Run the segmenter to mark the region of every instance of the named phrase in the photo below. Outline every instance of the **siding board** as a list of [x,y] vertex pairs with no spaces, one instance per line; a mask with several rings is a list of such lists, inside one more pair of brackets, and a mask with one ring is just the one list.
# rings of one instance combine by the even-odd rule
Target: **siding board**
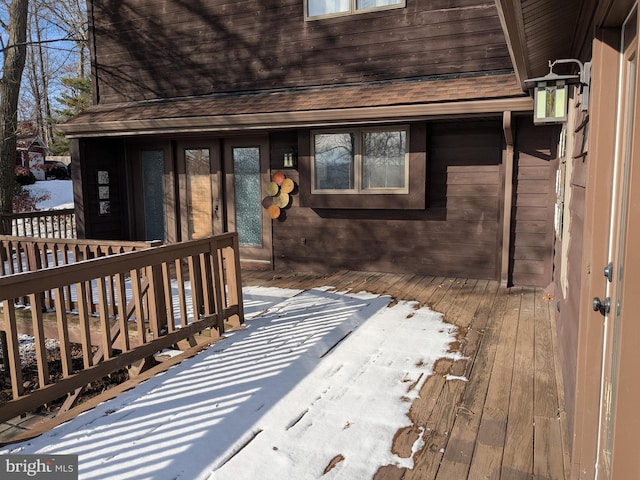
[[510,275],[513,283],[546,287],[552,282],[552,276],[554,233],[554,213],[555,191],[553,187],[558,162],[555,153],[557,129],[553,127],[545,127],[533,126],[531,119],[522,117],[517,119],[518,135],[515,148],[516,153],[514,189],[514,207],[512,213]]
[[[274,223],[274,263],[276,269],[314,269],[319,271],[356,268],[363,270],[442,275],[465,275],[477,278],[495,279],[498,259],[497,237],[501,229],[499,204],[502,187],[500,180],[501,121],[467,121],[447,123],[431,123],[428,128],[415,129],[428,137],[417,143],[427,145],[427,155],[430,171],[439,173],[429,174],[427,180],[428,207],[423,210],[375,210],[317,209],[294,207],[287,210],[286,221]],[[301,176],[299,182],[309,181]]]
[[337,84],[512,69],[494,2],[486,1],[427,2],[408,0],[408,7],[304,22],[302,2],[298,0],[246,1],[201,0],[197,2],[122,0],[116,4],[105,0],[94,0],[93,36],[101,40],[95,45],[99,103],[186,96],[235,91]]

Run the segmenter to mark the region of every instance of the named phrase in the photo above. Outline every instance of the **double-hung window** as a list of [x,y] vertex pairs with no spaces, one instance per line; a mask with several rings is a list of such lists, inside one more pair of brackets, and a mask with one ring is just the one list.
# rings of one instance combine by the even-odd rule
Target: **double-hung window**
[[406,0],[305,0],[305,18],[312,19],[318,17],[341,15],[345,15],[367,11],[404,7],[406,4]]
[[405,194],[409,192],[408,127],[401,127],[341,130],[342,131],[318,131],[312,133],[312,194]]

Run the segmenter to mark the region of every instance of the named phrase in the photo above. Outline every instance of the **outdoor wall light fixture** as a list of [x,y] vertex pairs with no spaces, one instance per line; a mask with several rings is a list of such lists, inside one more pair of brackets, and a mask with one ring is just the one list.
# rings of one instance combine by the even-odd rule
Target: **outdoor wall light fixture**
[[[568,87],[572,84],[580,84],[581,102],[580,107],[581,111],[588,111],[590,74],[591,66],[590,62],[583,63],[576,59],[560,59],[549,62],[550,73],[543,77],[528,79],[524,81],[526,88],[533,89],[534,97],[534,124],[540,124],[561,123],[566,121],[568,106]],[[576,63],[580,69],[580,74],[559,75],[553,72],[553,67],[558,64]]]

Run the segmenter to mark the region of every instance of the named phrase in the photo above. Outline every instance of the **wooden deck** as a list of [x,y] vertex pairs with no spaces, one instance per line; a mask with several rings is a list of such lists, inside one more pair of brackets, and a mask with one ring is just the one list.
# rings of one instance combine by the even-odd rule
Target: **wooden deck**
[[[500,288],[499,282],[492,281],[344,271],[325,275],[243,271],[243,284],[303,289],[329,285],[340,291],[363,291],[390,295],[397,300],[414,300],[444,314],[445,321],[458,326],[458,342],[451,347],[460,352],[465,359],[454,362],[444,359],[435,365],[436,374],[429,377],[422,387],[419,398],[412,404],[409,415],[414,426],[398,431],[393,441],[393,453],[408,457],[419,435],[423,436],[423,447],[414,456],[414,469],[401,469],[391,466],[380,468],[374,480],[486,479],[561,479],[568,478],[569,459],[567,445],[561,381],[555,353],[555,331],[552,327],[554,301],[541,288],[529,287]],[[445,380],[446,374],[464,378],[460,380]]]

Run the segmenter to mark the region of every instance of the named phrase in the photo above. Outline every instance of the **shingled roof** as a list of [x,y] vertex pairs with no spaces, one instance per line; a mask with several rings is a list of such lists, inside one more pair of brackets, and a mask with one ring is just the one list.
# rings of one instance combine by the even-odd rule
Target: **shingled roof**
[[520,87],[513,72],[501,72],[496,74],[429,78],[324,87],[289,89],[209,95],[93,106],[62,126],[61,130],[70,137],[199,131],[272,128],[412,118],[440,115],[474,113],[495,113],[507,110],[531,110],[531,100]]

